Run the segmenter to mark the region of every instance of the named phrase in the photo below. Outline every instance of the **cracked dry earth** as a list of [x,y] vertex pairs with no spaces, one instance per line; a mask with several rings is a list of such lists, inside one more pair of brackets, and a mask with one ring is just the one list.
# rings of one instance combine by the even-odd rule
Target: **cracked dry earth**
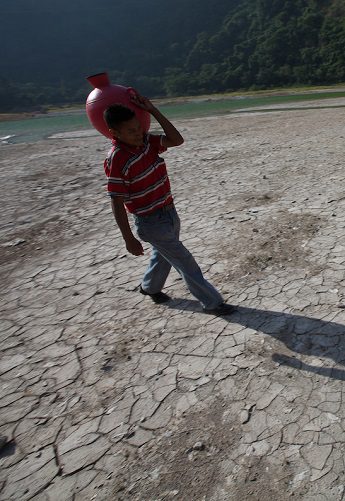
[[232,317],[220,318],[204,315],[174,271],[166,286],[173,299],[166,305],[156,306],[135,291],[148,260],[127,255],[104,194],[103,158],[109,146],[103,137],[48,139],[38,143],[1,147],[2,220],[1,225],[1,271],[0,500],[5,501],[99,501],[128,500],[235,501],[304,499],[316,501],[345,500],[344,456],[345,448],[344,366],[345,360],[345,221],[344,112],[342,108],[302,110],[248,113],[176,122],[186,139],[185,145],[166,154],[177,207],[183,223],[183,240],[195,255],[206,275],[239,310]]

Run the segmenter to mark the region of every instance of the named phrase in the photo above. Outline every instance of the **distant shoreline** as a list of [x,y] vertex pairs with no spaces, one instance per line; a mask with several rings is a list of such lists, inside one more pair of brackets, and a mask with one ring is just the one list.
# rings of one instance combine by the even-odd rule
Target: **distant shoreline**
[[36,118],[41,118],[59,115],[60,114],[72,114],[76,113],[81,114],[85,109],[81,106],[77,108],[72,106],[70,107],[53,108],[45,112],[35,111],[30,112],[14,113],[0,113],[0,122],[6,122],[22,120]]
[[13,121],[27,119],[32,118],[36,116],[38,116],[38,111],[37,113],[33,112],[24,112],[22,113],[0,113],[0,122]]
[[[241,91],[234,92],[193,96],[166,97],[162,98],[153,98],[152,100],[159,105],[174,105],[194,102],[197,101],[217,101],[227,99],[237,99],[254,97],[287,96],[300,96],[306,94],[336,93],[345,92],[345,86],[343,84],[338,86],[296,87],[289,89],[279,89],[252,91]],[[45,112],[39,111],[12,113],[0,113],[0,122],[5,122],[52,116],[62,113],[82,113],[84,110],[84,104],[76,105],[56,107],[52,107]],[[324,99],[321,95],[319,99]]]

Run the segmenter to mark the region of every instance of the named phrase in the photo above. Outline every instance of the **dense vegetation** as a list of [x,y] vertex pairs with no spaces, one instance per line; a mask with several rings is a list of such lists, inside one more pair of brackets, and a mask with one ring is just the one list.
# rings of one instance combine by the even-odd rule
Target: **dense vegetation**
[[136,86],[142,92],[151,96],[198,94],[246,89],[261,89],[280,86],[331,84],[345,82],[345,0],[176,0],[172,3],[165,0],[62,0],[56,3],[39,0],[2,0],[2,25],[0,51],[1,63],[0,86],[0,111],[36,109],[45,105],[83,102],[90,89],[83,77],[107,69],[114,83]]

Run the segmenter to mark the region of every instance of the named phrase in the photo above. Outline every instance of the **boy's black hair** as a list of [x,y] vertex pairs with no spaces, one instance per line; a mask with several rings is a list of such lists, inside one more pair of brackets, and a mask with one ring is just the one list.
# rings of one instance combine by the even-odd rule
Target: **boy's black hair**
[[135,116],[135,112],[129,108],[120,104],[115,104],[108,107],[104,112],[103,116],[106,123],[109,128],[115,129],[124,122],[125,122],[131,119]]

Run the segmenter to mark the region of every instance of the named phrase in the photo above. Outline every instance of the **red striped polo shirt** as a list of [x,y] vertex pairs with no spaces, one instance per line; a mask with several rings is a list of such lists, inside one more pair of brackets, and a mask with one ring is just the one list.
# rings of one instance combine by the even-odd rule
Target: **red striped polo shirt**
[[107,158],[104,163],[104,167],[108,182],[107,190],[109,196],[113,197],[118,196],[123,196],[125,205],[129,212],[138,215],[146,215],[163,206],[171,203],[173,201],[170,189],[170,184],[164,159],[158,155],[168,149],[162,146],[162,136],[149,134],[144,136],[144,143],[142,147],[138,148],[132,148],[118,141],[114,141],[113,146],[109,153]]

